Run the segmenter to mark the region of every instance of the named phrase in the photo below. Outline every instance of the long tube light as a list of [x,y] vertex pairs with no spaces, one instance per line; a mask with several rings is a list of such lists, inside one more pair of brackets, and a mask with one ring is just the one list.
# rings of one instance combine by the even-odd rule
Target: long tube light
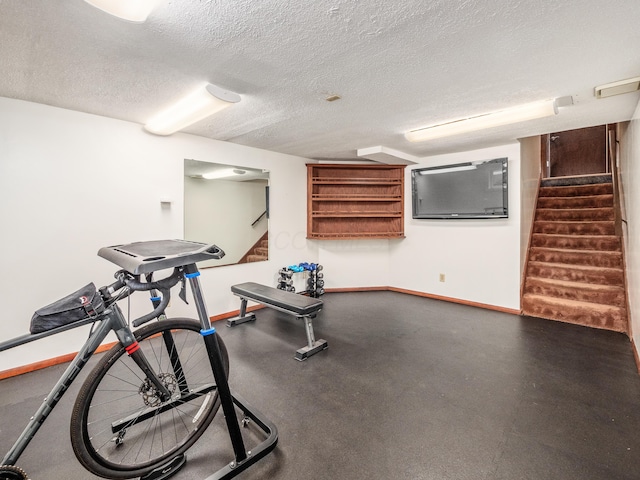
[[436,168],[418,171],[418,175],[429,175],[445,173],[457,172],[462,171],[473,170],[477,169],[476,165],[462,165],[454,167]]
[[84,1],[107,13],[122,19],[135,23],[144,23],[151,12],[162,0],[86,0]]
[[158,135],[170,135],[209,116],[222,110],[241,100],[239,95],[211,84],[206,84],[193,92],[176,103],[152,118],[144,127],[148,132]]
[[499,111],[452,121],[437,125],[416,129],[405,133],[405,138],[412,142],[419,142],[476,131],[493,127],[501,126],[554,115],[558,113],[557,103],[555,99],[547,101],[526,104]]

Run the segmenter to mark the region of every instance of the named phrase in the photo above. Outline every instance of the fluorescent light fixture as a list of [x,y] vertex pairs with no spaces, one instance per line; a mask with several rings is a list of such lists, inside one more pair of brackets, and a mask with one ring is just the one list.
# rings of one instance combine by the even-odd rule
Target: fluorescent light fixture
[[406,133],[405,136],[410,142],[419,142],[476,131],[488,128],[511,124],[554,115],[558,113],[557,105],[555,99],[547,101],[531,103],[499,111],[452,121],[445,123],[413,130]]
[[234,169],[228,168],[230,169],[222,169],[203,174],[202,173],[202,178],[210,180],[213,179],[219,179],[233,176],[246,173],[245,171]]
[[636,77],[625,80],[623,80],[595,87],[595,96],[598,98],[604,98],[616,95],[634,92],[640,89],[640,77]]
[[162,0],[84,0],[89,4],[107,13],[128,21],[135,23],[144,23],[151,12]]
[[477,168],[475,165],[462,165],[456,167],[436,168],[425,170],[418,171],[419,175],[429,175],[445,173],[454,172],[464,171],[469,170],[473,170]]
[[211,84],[207,84],[200,87],[196,90],[176,103],[149,120],[144,127],[148,132],[158,135],[170,135],[205,118],[226,108],[240,101],[241,97],[237,94],[223,89]]

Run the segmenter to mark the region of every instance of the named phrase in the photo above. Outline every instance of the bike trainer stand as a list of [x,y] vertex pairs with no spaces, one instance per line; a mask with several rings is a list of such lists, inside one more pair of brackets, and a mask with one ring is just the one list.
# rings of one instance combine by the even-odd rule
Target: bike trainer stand
[[[278,439],[277,428],[259,412],[238,395],[231,393],[222,364],[222,360],[215,328],[201,331],[209,356],[221,404],[235,456],[235,459],[204,480],[227,480],[233,478],[265,456],[275,448]],[[244,414],[243,425],[247,425],[248,419],[253,420],[262,431],[267,434],[267,438],[252,450],[246,450],[235,410],[236,405]],[[183,455],[179,455],[161,467],[140,478],[140,480],[166,480],[181,469],[187,458]]]
[[[268,437],[250,451],[245,451],[243,445],[237,445],[232,436],[232,442],[236,456],[234,460],[204,480],[222,480],[231,479],[271,452],[276,446],[278,439],[277,428],[258,411],[238,395],[231,395],[232,402],[245,414],[242,423],[245,427],[251,419]],[[186,456],[183,454],[176,457],[161,467],[140,478],[140,480],[165,480],[178,472],[186,464]],[[234,410],[233,420],[237,426],[237,418]],[[242,455],[237,455],[239,450]],[[241,438],[240,443],[243,443]]]

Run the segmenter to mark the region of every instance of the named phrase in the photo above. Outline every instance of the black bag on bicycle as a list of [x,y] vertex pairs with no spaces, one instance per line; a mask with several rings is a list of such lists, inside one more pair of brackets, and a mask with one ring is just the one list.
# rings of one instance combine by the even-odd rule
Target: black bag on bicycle
[[101,295],[97,294],[95,285],[90,283],[77,291],[51,304],[41,308],[36,311],[31,319],[30,330],[32,334],[44,332],[68,324],[91,317],[95,317],[105,309]]

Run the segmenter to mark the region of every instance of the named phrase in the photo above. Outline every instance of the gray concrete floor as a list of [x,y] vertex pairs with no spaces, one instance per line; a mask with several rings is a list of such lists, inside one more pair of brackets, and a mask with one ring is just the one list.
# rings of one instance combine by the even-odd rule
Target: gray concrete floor
[[[307,479],[508,480],[525,479],[600,480],[640,478],[640,381],[629,340],[624,335],[453,304],[391,292],[327,293],[324,310],[314,322],[317,338],[327,339],[330,348],[301,363],[293,359],[294,351],[306,343],[303,327],[295,318],[267,309],[257,311],[257,322],[228,328],[221,321],[217,326],[229,350],[231,361],[230,386],[278,426],[280,440],[274,452],[236,478],[243,480],[272,478],[282,480]],[[34,479],[96,479],[81,468],[71,450],[68,425],[73,397],[87,372],[83,372],[18,463]],[[65,366],[57,366],[0,382],[0,450],[5,453]],[[187,463],[175,480],[203,480],[233,458],[221,413],[189,454]],[[251,426],[243,430],[248,447],[260,440]]]

